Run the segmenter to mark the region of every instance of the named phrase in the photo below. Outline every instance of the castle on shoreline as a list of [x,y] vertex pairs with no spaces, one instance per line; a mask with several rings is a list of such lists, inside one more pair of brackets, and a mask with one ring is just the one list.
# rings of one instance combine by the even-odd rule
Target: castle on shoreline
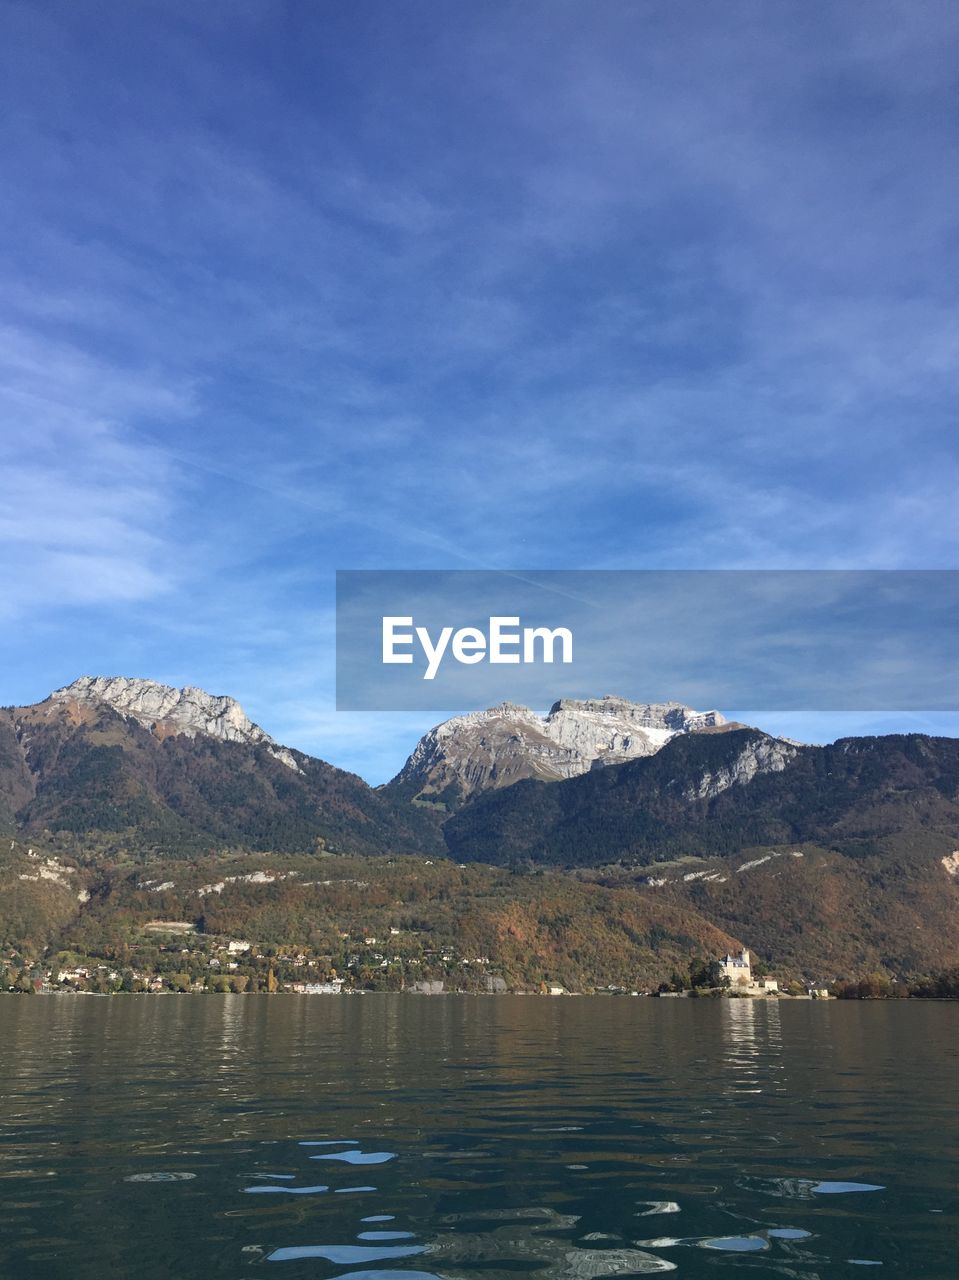
[[752,975],[750,957],[748,949],[744,947],[738,955],[728,954],[719,962],[723,977],[728,978],[731,986],[752,986]]
[[757,979],[753,977],[749,950],[744,947],[737,955],[727,954],[719,963],[722,976],[728,979],[730,988],[749,994],[758,994],[778,991],[778,983],[775,979],[764,976]]

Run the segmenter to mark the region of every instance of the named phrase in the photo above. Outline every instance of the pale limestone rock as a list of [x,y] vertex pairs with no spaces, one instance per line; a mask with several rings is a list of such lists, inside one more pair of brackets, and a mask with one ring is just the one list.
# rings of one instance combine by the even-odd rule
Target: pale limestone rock
[[701,776],[695,785],[687,788],[683,797],[688,800],[713,798],[732,786],[746,784],[758,774],[783,771],[788,761],[798,755],[799,749],[788,742],[763,735],[751,741],[739,754],[730,766],[713,772],[708,771]]
[[231,697],[212,695],[196,687],[173,688],[150,680],[125,677],[84,676],[51,695],[49,701],[56,703],[106,704],[122,715],[132,718],[159,737],[179,734],[192,738],[203,735],[230,742],[264,746],[273,757],[295,771],[300,771],[295,757],[248,718],[239,703]]
[[725,727],[727,722],[717,711],[699,712],[678,703],[646,704],[610,696],[599,699],[580,700],[564,699],[555,703],[544,717],[527,707],[508,703],[453,718],[435,727],[421,739],[396,781],[419,783],[423,796],[440,792],[452,782],[467,794],[510,784],[522,778],[553,780],[573,777],[598,767],[653,755],[679,733]]

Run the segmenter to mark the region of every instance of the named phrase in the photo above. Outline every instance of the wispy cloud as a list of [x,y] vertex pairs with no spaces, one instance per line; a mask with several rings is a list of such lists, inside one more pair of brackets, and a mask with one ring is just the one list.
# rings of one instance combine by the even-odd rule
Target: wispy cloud
[[[0,208],[0,261],[7,315],[2,357],[2,461],[11,501],[0,518],[0,606],[26,623],[7,639],[9,665],[42,682],[56,652],[55,628],[85,636],[83,660],[104,670],[132,660],[166,671],[208,671],[248,700],[283,695],[264,674],[329,605],[335,567],[952,567],[959,552],[959,526],[950,513],[959,478],[952,418],[957,397],[954,210],[959,197],[958,134],[952,104],[959,17],[939,0],[883,5],[884,21],[853,7],[761,5],[605,4],[587,21],[576,3],[488,4],[452,15],[418,3],[376,11],[235,5],[228,22],[216,8],[150,3],[119,13],[55,3],[3,8],[0,62],[7,86],[0,138],[12,179]],[[299,698],[326,713],[325,658]],[[31,624],[49,639],[31,648]]]
[[0,606],[6,616],[29,619],[31,609],[44,606],[99,605],[151,599],[173,590],[177,579],[176,540],[171,528],[173,474],[164,453],[144,443],[125,425],[132,417],[183,415],[189,400],[153,374],[138,376],[112,367],[67,344],[9,328],[0,337],[0,412],[5,427],[0,442],[0,460],[7,499],[0,513]]

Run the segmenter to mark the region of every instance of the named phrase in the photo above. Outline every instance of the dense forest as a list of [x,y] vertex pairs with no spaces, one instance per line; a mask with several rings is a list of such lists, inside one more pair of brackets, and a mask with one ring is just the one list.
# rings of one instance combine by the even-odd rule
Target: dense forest
[[954,848],[959,827],[959,740],[911,735],[848,739],[823,747],[803,747],[775,769],[759,770],[745,782],[733,779],[773,741],[755,730],[741,729],[718,735],[686,735],[675,738],[654,756],[604,768],[556,784],[529,780],[478,797],[447,820],[443,830],[451,855],[462,861],[514,864],[519,862],[579,867],[621,862],[644,865],[682,855],[725,856],[753,847],[811,840],[857,859],[887,852],[889,837],[901,834],[907,841],[918,831],[939,831],[947,848]]

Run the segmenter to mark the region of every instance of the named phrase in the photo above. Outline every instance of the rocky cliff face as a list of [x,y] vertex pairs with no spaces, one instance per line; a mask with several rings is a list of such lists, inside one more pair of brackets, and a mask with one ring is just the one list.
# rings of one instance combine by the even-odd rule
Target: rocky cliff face
[[783,772],[789,761],[797,756],[800,748],[791,742],[758,735],[746,743],[742,750],[727,764],[714,770],[707,770],[691,785],[684,790],[684,800],[712,799],[731,787],[748,783],[759,774]]
[[646,704],[609,696],[599,699],[557,701],[543,717],[527,707],[509,703],[450,719],[434,728],[422,738],[394,782],[413,786],[424,799],[435,797],[456,801],[527,778],[551,781],[574,777],[599,767],[653,755],[678,734],[729,727],[717,711],[699,712],[678,703]]
[[161,740],[174,734],[192,738],[203,735],[222,741],[265,746],[272,756],[294,770],[300,768],[291,752],[281,747],[263,730],[249,719],[238,702],[231,697],[212,695],[199,688],[190,686],[179,689],[149,680],[125,677],[84,676],[55,692],[40,707],[49,706],[51,710],[65,710],[68,715],[81,716],[83,708],[105,705],[122,715],[134,719]]

